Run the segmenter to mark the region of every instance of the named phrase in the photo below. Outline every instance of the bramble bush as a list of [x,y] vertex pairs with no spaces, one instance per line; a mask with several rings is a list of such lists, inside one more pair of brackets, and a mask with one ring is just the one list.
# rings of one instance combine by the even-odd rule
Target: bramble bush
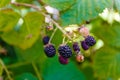
[[0,0],[0,80],[119,80],[120,78],[120,30],[120,1],[118,0]]

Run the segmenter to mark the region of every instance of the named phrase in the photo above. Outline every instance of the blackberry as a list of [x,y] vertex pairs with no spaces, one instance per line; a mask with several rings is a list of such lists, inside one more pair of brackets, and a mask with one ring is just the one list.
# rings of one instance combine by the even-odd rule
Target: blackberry
[[80,54],[76,56],[76,61],[79,62],[83,62],[84,60],[84,56],[81,54]]
[[73,50],[77,53],[81,52],[80,51],[80,46],[79,48],[78,42],[74,42],[73,45]]
[[63,56],[64,58],[68,58],[72,56],[72,51],[68,45],[61,45],[60,47],[59,45],[58,51],[62,57]]
[[47,44],[44,48],[44,53],[45,51],[46,56],[51,57],[55,56],[56,52],[56,50],[54,46],[55,45],[50,44]]
[[88,50],[89,48],[89,46],[87,45],[85,41],[81,41],[81,45],[84,50]]
[[94,38],[95,37],[89,36],[87,36],[85,40],[86,44],[89,46],[93,46],[96,42]]
[[59,62],[62,64],[68,64],[68,58],[65,58],[61,56],[59,56]]
[[48,44],[50,39],[49,36],[44,36],[42,40],[43,40],[43,44],[45,45]]
[[83,26],[79,28],[78,29],[79,32],[82,36],[87,37],[89,34],[89,29],[87,27]]

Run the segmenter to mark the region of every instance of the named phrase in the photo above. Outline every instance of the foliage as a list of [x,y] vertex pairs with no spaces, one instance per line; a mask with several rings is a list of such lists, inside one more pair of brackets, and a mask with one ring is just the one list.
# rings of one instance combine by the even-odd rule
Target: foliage
[[[33,0],[16,0],[16,2],[12,2],[12,0],[0,0],[0,59],[1,57],[0,66],[0,76],[6,79],[10,80],[14,79],[15,80],[25,80],[23,79],[32,80],[86,80],[118,80],[120,77],[120,61],[119,63],[120,55],[120,30],[120,22],[114,21],[113,23],[109,23],[105,20],[100,17],[99,14],[102,13],[105,8],[115,13],[119,13],[120,11],[120,4],[119,6],[120,1],[118,0]],[[91,49],[87,51],[81,50],[83,54],[84,52],[85,57],[85,61],[82,63],[77,63],[74,58],[76,58],[74,56],[70,59],[70,63],[67,65],[62,65],[58,62],[58,58],[57,55],[53,58],[47,58],[45,55],[44,50],[44,46],[42,42],[42,37],[47,34],[47,35],[51,36],[54,31],[55,30],[47,31],[45,26],[50,25],[52,25],[50,23],[46,23],[45,20],[47,15],[50,15],[54,26],[54,28],[58,28],[51,41],[55,46],[57,48],[62,42],[65,36],[65,41],[68,41],[68,45],[72,45],[72,42],[68,39],[70,39],[69,35],[65,34],[65,30],[66,26],[70,27],[69,26],[74,24],[79,26],[80,25],[84,24],[89,28],[91,28],[91,31],[92,35],[96,37],[97,43],[94,47],[90,48]],[[59,10],[60,14],[56,14],[60,18],[59,19],[54,21],[53,16],[57,16],[56,15],[50,14],[46,11],[45,6],[46,5],[48,5],[58,10]],[[74,41],[77,41],[82,40],[79,34],[76,40]],[[90,24],[86,24],[86,21],[90,21]],[[101,45],[99,41],[100,41],[105,45],[99,46]]]

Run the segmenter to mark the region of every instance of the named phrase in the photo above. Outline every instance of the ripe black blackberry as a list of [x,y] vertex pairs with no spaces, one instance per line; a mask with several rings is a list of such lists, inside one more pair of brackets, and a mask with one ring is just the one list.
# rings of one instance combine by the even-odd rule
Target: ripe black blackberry
[[48,44],[50,39],[49,36],[44,36],[42,40],[44,45]]
[[46,55],[46,56],[51,57],[55,56],[56,52],[56,50],[54,46],[55,45],[49,44],[47,44],[46,46],[45,44],[44,51]]
[[68,62],[68,58],[64,58],[63,56],[59,56],[59,62],[62,64],[68,64],[69,60]]
[[85,40],[86,44],[89,46],[93,46],[96,42],[94,38],[95,37],[89,36],[87,36]]
[[77,53],[81,52],[80,51],[80,46],[79,48],[78,42],[74,42],[73,45],[73,50]]
[[84,50],[88,50],[89,48],[89,46],[87,45],[85,41],[81,41],[81,45]]
[[72,56],[72,52],[71,48],[67,45],[63,45],[59,46],[58,50],[59,54],[65,58],[68,58]]

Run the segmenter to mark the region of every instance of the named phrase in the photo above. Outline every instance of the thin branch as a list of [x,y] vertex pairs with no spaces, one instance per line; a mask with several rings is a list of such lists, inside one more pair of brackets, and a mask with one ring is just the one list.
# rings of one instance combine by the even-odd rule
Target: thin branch
[[8,69],[7,68],[3,62],[1,58],[0,61],[0,63],[5,71],[7,75],[9,80],[13,80],[9,73]]
[[[40,13],[46,17],[48,16],[43,12],[42,13],[42,9],[37,6],[30,4],[22,3],[12,2],[11,4],[18,6],[24,6],[32,8],[38,11],[40,11]],[[50,19],[57,28],[65,35],[72,41],[72,38],[65,32],[67,31],[63,31],[65,30],[55,21],[51,18]]]
[[50,44],[58,28],[56,27],[52,34],[50,38],[49,42]]
[[55,21],[52,19],[51,20],[56,26],[60,31],[63,31],[61,32],[65,35],[72,41],[72,38],[65,32],[67,31],[64,31],[62,27]]
[[34,5],[30,4],[23,3],[11,2],[11,4],[18,6],[23,6],[33,8],[37,10],[41,10],[42,9]]
[[43,80],[42,79],[41,77],[38,69],[34,62],[32,62],[32,65],[38,78],[39,80]]

